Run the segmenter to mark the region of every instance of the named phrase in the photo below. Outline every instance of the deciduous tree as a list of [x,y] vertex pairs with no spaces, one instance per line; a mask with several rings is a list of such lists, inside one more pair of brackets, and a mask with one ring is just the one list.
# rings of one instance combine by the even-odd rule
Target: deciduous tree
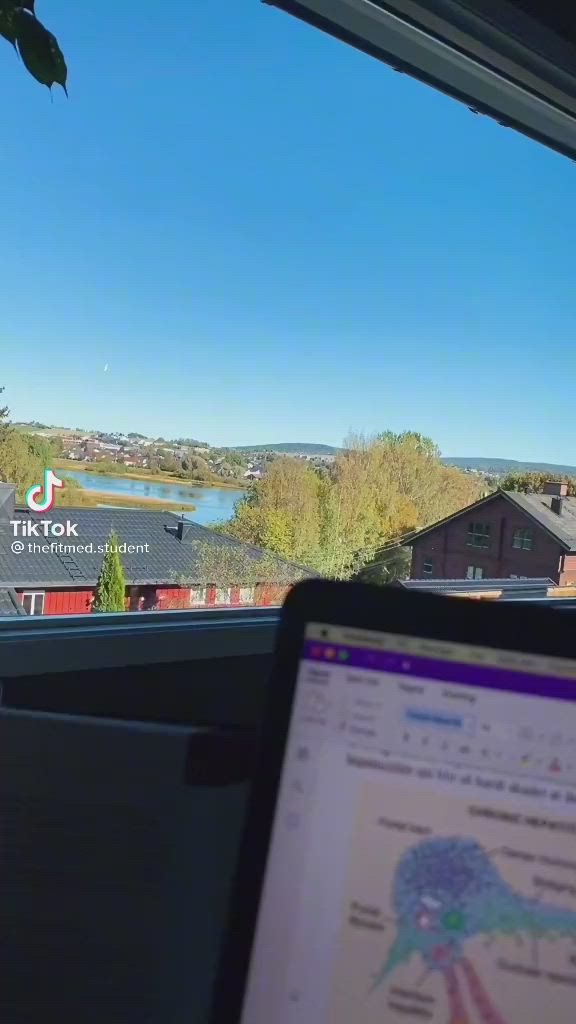
[[[26,491],[30,486],[41,482],[45,467],[51,467],[54,455],[50,442],[44,438],[15,429],[10,423],[8,406],[2,406],[0,410],[0,480],[15,484],[18,501],[22,501]],[[0,387],[0,394],[5,390]]]
[[219,543],[211,541],[196,541],[191,546],[190,570],[176,575],[176,580],[183,585],[188,586],[195,584],[213,585],[221,587],[241,586],[248,587],[268,583],[286,586],[306,577],[306,570],[285,563],[279,559],[270,551],[251,550],[223,540]]
[[[439,450],[432,440],[412,431],[399,434],[388,431],[371,438],[358,435],[350,436],[329,470],[316,471],[307,462],[287,457],[276,459],[263,480],[255,483],[246,499],[237,504],[234,518],[223,529],[239,539],[266,547],[288,559],[307,565],[328,576],[345,579],[357,573],[373,560],[377,551],[391,542],[401,543],[406,535],[471,503],[480,496],[482,486],[479,478],[445,466],[441,463]],[[402,571],[406,559],[404,555],[389,564],[388,575]]]
[[[499,481],[499,487],[504,490],[520,491],[526,493],[542,493],[545,484],[550,480],[550,473],[543,471],[522,471],[509,473]],[[576,496],[576,478],[565,474],[561,474],[555,477],[556,480],[567,483],[568,487],[567,492],[569,496]]]

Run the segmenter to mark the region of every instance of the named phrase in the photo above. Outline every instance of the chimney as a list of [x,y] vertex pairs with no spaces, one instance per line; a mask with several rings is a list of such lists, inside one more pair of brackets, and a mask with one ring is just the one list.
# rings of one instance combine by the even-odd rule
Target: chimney
[[567,483],[558,481],[547,481],[543,487],[543,493],[559,497],[565,497],[567,494],[568,487]]
[[194,524],[183,517],[178,519],[177,524],[177,529],[176,531],[178,539],[182,541],[186,539],[190,539]]
[[568,486],[565,482],[557,481],[547,481],[543,487],[543,493],[551,496],[551,504],[550,502],[551,511],[560,516],[563,514],[563,507],[564,499],[567,494]]
[[0,518],[5,518],[9,520],[14,519],[16,487],[15,484],[0,482]]

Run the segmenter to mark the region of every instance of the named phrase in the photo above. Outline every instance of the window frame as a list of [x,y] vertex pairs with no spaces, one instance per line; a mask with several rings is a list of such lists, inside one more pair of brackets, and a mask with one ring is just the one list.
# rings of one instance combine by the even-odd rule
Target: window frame
[[[214,603],[215,607],[226,607],[232,605],[232,587],[222,587],[214,586]],[[226,601],[219,600],[218,597],[219,593],[224,593],[224,591],[227,595]]]
[[[512,550],[534,551],[534,531],[528,527],[518,527],[513,530],[512,539]],[[524,536],[520,538],[523,541],[529,540],[529,544],[527,547],[525,543],[516,544],[515,542],[518,534],[523,534]]]
[[503,6],[502,21],[478,17],[480,12],[459,7],[457,15],[435,4],[432,10],[420,0],[389,0],[387,8],[370,0],[267,0],[272,4],[392,67],[450,95],[476,113],[487,115],[506,127],[510,127],[572,159],[576,158],[576,120],[572,95],[558,84],[558,70],[548,49],[535,53],[533,40],[550,32],[541,26],[523,11],[513,10],[516,31],[512,35],[505,27],[512,11],[509,4]]
[[107,613],[45,616],[0,616],[0,652],[1,678],[45,674],[49,664],[62,673],[110,667],[148,665],[273,653],[280,614],[280,607],[218,608],[207,606],[200,615],[197,609]]
[[468,565],[466,571],[466,580],[480,580],[484,579],[484,571],[483,567],[472,565]]
[[[466,546],[471,547],[477,550],[489,550],[491,545],[491,524],[475,520],[468,524],[467,533]],[[479,538],[487,543],[476,543],[474,538]]]
[[[423,575],[429,576],[433,574],[434,569],[433,562],[430,558],[426,558],[423,563],[422,567],[422,571]],[[427,566],[431,567],[428,570]]]
[[[197,608],[203,608],[207,606],[208,602],[208,588],[205,586],[198,585],[200,586],[194,586],[190,588],[190,607]],[[201,600],[196,600],[193,596],[194,592],[201,592],[203,596]]]
[[[27,590],[20,593],[22,607],[23,607],[27,615],[31,617],[40,616],[44,616],[45,598],[45,591]],[[25,608],[24,599],[28,597],[32,598],[31,606],[31,610],[29,611]],[[41,607],[40,611],[35,611],[38,597],[40,600]]]
[[[238,594],[238,601],[241,606],[250,606],[254,604],[255,600],[255,589],[254,585],[249,587],[239,587]],[[251,596],[247,599],[243,599],[242,595],[244,591],[248,591]]]

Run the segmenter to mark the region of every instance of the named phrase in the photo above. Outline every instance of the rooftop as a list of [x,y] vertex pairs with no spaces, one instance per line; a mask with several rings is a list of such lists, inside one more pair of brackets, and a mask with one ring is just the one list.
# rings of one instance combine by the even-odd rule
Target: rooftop
[[11,616],[19,616],[26,615],[25,611],[18,599],[14,590],[10,588],[6,588],[0,587],[0,617]]
[[511,491],[501,492],[514,504],[530,516],[569,551],[576,551],[576,497],[562,497],[562,515],[553,511],[551,505],[553,496],[549,494],[537,493],[526,494],[521,492]]
[[412,589],[443,593],[468,593],[500,591],[512,593],[521,591],[523,593],[531,592],[535,596],[539,593],[546,595],[547,591],[558,586],[549,578],[508,578],[458,579],[432,579],[428,578],[404,580],[398,582],[405,589]]
[[[199,578],[201,553],[198,549],[200,543],[239,550],[250,560],[257,562],[267,554],[263,550],[218,533],[173,513],[143,509],[57,507],[46,514],[32,513],[27,508],[17,507],[13,517],[27,524],[39,524],[44,519],[64,524],[69,521],[76,526],[76,535],[59,537],[38,535],[23,536],[19,527],[18,538],[25,545],[22,553],[14,553],[12,546],[15,537],[5,515],[0,518],[0,586],[18,587],[29,586],[92,586],[96,584],[102,562],[104,547],[112,528],[122,545],[141,546],[141,550],[120,552],[126,580],[128,585],[175,585],[183,575],[192,583],[207,582]],[[312,571],[273,556],[283,581],[289,582],[307,574],[316,575]],[[57,551],[57,544],[75,546],[77,551],[69,554]],[[87,546],[88,550],[78,550],[78,546]]]
[[421,537],[454,520],[484,506],[498,497],[504,497],[516,508],[520,509],[559,543],[567,552],[576,552],[576,497],[563,497],[561,514],[553,511],[552,504],[554,495],[542,493],[532,493],[526,494],[522,492],[498,490],[480,499],[476,502],[414,533],[403,542],[408,546]]

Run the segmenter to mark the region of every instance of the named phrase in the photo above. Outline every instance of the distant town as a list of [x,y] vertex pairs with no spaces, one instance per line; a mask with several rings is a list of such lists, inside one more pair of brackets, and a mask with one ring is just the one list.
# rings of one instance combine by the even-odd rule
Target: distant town
[[239,485],[263,478],[270,463],[281,455],[288,454],[316,465],[330,464],[339,450],[326,445],[294,444],[230,448],[218,448],[205,441],[190,438],[166,439],[162,437],[151,438],[137,432],[121,433],[53,426],[37,422],[14,423],[14,428],[43,437],[50,442],[59,459],[83,464],[115,464],[116,468],[124,467],[128,470],[144,470],[151,474],[165,473],[197,482],[234,482]]
[[[261,478],[272,461],[282,455],[287,455],[319,465],[330,465],[342,448],[320,443],[296,442],[220,447],[192,438],[166,439],[162,437],[153,438],[137,432],[123,433],[48,425],[36,421],[13,423],[17,429],[44,437],[54,445],[63,459],[83,463],[112,462],[134,469],[147,469],[153,472],[173,472],[180,468],[184,477],[189,475],[184,467],[190,456],[200,461],[192,464],[192,469],[201,470],[221,479],[240,482]],[[475,456],[444,456],[441,460],[444,465],[453,466],[464,471],[496,479],[509,473],[540,472],[556,475],[576,476],[576,465]]]

